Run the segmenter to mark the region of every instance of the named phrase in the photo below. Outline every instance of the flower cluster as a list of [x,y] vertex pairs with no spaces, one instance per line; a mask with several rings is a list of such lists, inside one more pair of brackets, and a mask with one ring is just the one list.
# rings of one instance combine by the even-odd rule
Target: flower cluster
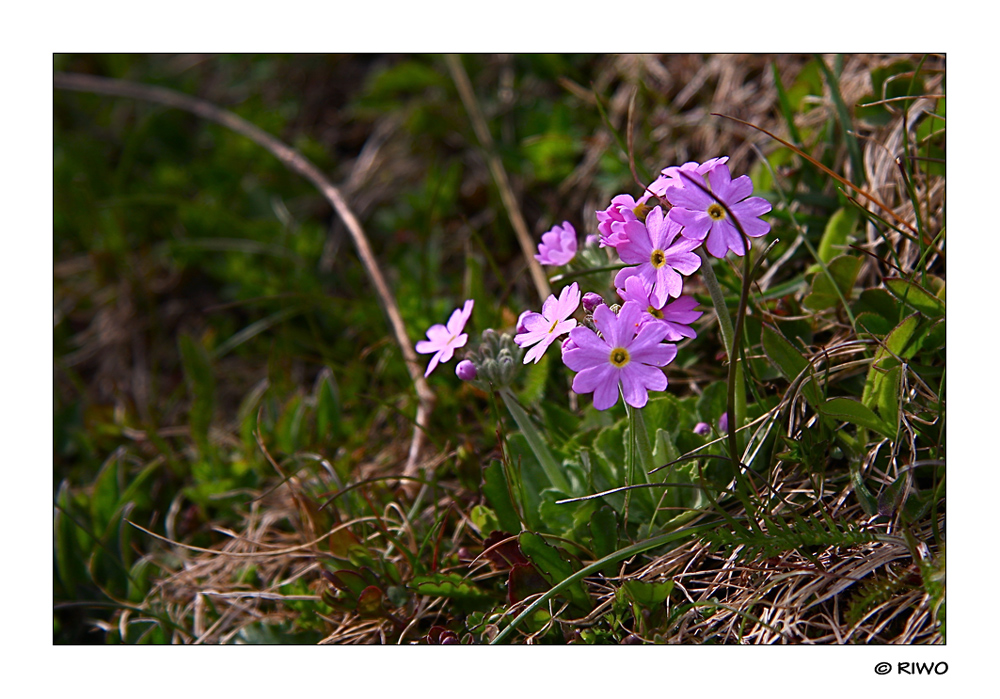
[[[526,310],[519,317],[515,336],[484,333],[483,349],[460,362],[455,372],[462,379],[483,387],[509,384],[517,361],[537,363],[552,343],[560,339],[563,363],[576,374],[571,387],[579,394],[593,393],[594,408],[602,411],[615,405],[620,393],[627,404],[639,409],[648,402],[648,392],[666,389],[668,382],[662,369],[676,357],[678,340],[697,337],[691,325],[703,314],[693,297],[683,295],[684,278],[701,269],[702,257],[695,251],[702,246],[713,257],[722,258],[729,252],[746,255],[748,239],[766,235],[771,225],[760,218],[772,209],[766,199],[751,196],[754,186],[747,175],[732,179],[726,156],[664,168],[638,199],[628,194],[615,195],[606,209],[596,212],[598,236],[586,236],[584,257],[599,252],[593,241],[627,265],[614,276],[614,285],[622,302],[609,305],[595,292],[583,293],[575,282],[545,300],[540,312]],[[418,343],[417,352],[434,353],[426,374],[465,344],[467,337],[462,331],[471,311],[473,301],[452,314],[447,326],[435,325],[427,332],[429,340]],[[567,220],[543,234],[536,258],[542,265],[559,266],[571,264],[578,252],[577,233]],[[586,317],[582,325],[573,317],[582,303]]]

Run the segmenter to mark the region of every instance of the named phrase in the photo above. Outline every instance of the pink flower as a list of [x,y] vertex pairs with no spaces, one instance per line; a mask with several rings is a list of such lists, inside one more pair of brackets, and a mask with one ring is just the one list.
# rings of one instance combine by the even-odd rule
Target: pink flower
[[613,224],[613,229],[621,231],[627,240],[617,246],[618,253],[624,263],[639,265],[620,270],[615,279],[616,288],[624,288],[627,277],[638,276],[657,309],[662,307],[668,298],[680,296],[683,285],[682,275],[691,275],[700,268],[701,258],[692,251],[700,245],[700,241],[679,237],[681,226],[664,216],[662,209],[655,207],[648,213],[645,225],[636,220]]
[[577,249],[577,236],[574,228],[568,221],[564,221],[562,226],[555,226],[550,230],[542,235],[542,241],[538,247],[539,253],[534,256],[541,264],[551,266],[558,266],[568,263],[575,256]]
[[547,348],[555,339],[576,327],[576,320],[570,318],[580,305],[581,296],[578,284],[574,283],[562,289],[558,299],[552,294],[544,302],[541,314],[532,312],[522,316],[521,324],[525,328],[525,332],[515,335],[515,343],[520,347],[535,345],[525,355],[522,363],[526,364],[533,360],[536,364],[541,358]]
[[426,331],[428,339],[417,342],[415,348],[417,352],[423,354],[434,353],[425,372],[424,377],[428,376],[440,362],[446,362],[451,359],[456,349],[465,345],[469,336],[462,331],[470,317],[474,304],[474,300],[467,300],[462,309],[456,309],[451,315],[446,325],[436,324]]
[[585,326],[574,328],[570,333],[570,339],[577,347],[564,350],[563,362],[576,373],[571,389],[578,394],[594,392],[593,406],[598,410],[604,410],[616,404],[620,388],[625,401],[630,407],[641,408],[648,402],[648,390],[664,390],[669,383],[661,368],[676,358],[677,350],[674,344],[660,344],[666,333],[666,326],[656,323],[641,325],[641,307],[636,302],[625,302],[617,317],[608,306],[599,306],[594,313],[594,322],[600,332],[600,336]]
[[670,187],[683,187],[687,182],[680,172],[701,176],[700,179],[718,165],[728,162],[728,155],[710,159],[700,164],[696,162],[688,162],[680,166],[673,166],[662,169],[660,176],[648,187],[648,191],[662,198]]
[[673,342],[678,341],[685,337],[693,338],[697,337],[696,333],[689,325],[703,315],[704,311],[694,311],[698,300],[688,296],[682,296],[664,305],[658,307],[652,300],[649,292],[645,290],[639,278],[634,275],[625,279],[625,288],[617,290],[624,302],[636,302],[642,309],[642,324],[653,322],[665,324],[668,330],[665,340]]
[[599,223],[598,228],[600,235],[599,247],[617,247],[619,243],[624,242],[624,235],[619,232],[615,232],[612,227],[614,223],[621,223],[638,220],[634,209],[646,202],[651,194],[647,193],[637,201],[629,194],[621,194],[614,197],[611,201],[611,205],[603,211],[597,211],[596,215]]
[[707,174],[712,194],[708,194],[690,181],[683,187],[672,187],[666,190],[666,197],[673,206],[668,217],[683,226],[683,236],[693,240],[704,240],[707,251],[715,257],[722,258],[731,250],[740,257],[746,253],[744,240],[720,202],[728,208],[750,238],[765,236],[770,231],[770,224],[758,218],[771,210],[771,204],[761,197],[750,197],[754,186],[746,174],[732,181],[728,166],[723,164],[716,167]]

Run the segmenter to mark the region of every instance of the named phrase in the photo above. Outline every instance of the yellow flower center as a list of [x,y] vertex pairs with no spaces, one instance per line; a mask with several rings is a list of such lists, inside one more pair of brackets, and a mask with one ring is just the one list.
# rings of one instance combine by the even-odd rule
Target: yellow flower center
[[661,268],[665,263],[665,254],[662,250],[656,249],[652,251],[650,257],[650,261],[652,265],[655,269]]
[[708,214],[713,221],[723,220],[726,216],[725,210],[718,202],[713,202],[707,209]]
[[553,322],[553,323],[548,332],[549,333],[551,334],[556,328],[559,322],[559,320],[558,319]]
[[618,368],[622,368],[629,363],[630,359],[628,351],[624,348],[619,347],[612,350],[609,358],[611,363]]
[[663,314],[662,310],[654,308],[651,304],[647,309],[647,312],[653,316],[658,319],[663,319]]

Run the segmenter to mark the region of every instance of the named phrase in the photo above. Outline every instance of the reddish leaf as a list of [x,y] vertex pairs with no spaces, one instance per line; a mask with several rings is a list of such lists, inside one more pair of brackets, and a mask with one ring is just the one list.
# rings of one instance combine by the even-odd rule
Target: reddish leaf
[[512,566],[528,564],[528,559],[522,554],[518,545],[518,539],[506,532],[500,531],[493,531],[484,543],[484,554],[496,570],[506,570]]
[[549,589],[549,585],[533,565],[529,563],[515,565],[511,568],[508,579],[508,603],[513,604],[519,602],[532,595],[543,592]]
[[382,590],[375,586],[369,586],[360,593],[356,609],[357,613],[362,616],[383,616],[383,611],[382,605],[383,597]]

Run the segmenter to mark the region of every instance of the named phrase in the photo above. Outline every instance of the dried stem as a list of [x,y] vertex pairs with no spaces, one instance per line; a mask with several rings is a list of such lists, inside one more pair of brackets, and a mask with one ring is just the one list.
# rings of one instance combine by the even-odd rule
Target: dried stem
[[434,395],[423,376],[420,363],[407,335],[405,327],[393,295],[386,282],[359,221],[348,206],[339,189],[310,161],[297,151],[246,120],[209,102],[168,89],[90,75],[57,72],[54,76],[54,88],[122,97],[153,102],[184,110],[225,127],[248,138],[264,148],[281,161],[287,168],[309,180],[331,204],[349,231],[360,259],[376,291],[380,304],[387,316],[396,341],[400,348],[419,400],[415,427],[404,475],[414,475],[424,430],[428,423],[434,400]]
[[540,299],[544,300],[552,293],[550,285],[540,264],[534,257],[536,248],[514,195],[501,161],[494,148],[494,143],[466,72],[459,57],[453,54],[445,55],[448,66],[481,146],[484,150],[490,170],[510,219]]

